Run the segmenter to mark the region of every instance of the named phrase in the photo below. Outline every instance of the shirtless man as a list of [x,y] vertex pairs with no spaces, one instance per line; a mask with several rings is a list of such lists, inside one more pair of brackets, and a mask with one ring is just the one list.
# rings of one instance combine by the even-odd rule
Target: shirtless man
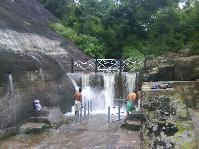
[[82,98],[82,93],[81,95],[82,90],[83,89],[79,88],[79,92],[77,92],[74,94],[75,106],[75,115],[79,115],[79,112],[81,108]]
[[125,103],[127,104],[127,110],[126,113],[127,111],[126,115],[126,119],[128,117],[129,113],[130,112],[135,109],[136,94],[136,93],[135,89],[134,91],[128,94],[127,98]]

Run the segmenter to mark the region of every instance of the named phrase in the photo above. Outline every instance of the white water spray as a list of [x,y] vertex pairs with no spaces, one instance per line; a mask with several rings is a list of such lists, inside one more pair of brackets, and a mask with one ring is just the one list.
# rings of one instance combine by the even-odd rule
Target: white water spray
[[16,121],[17,116],[16,105],[17,105],[16,102],[17,102],[13,93],[14,91],[13,79],[12,74],[9,74],[9,81],[10,87],[10,91],[12,102],[12,107],[13,117],[13,121]]
[[79,87],[75,81],[72,77],[72,74],[68,73],[67,74],[67,75],[72,82],[73,85],[75,89],[75,91],[78,91]]
[[13,78],[11,74],[9,74],[9,77],[10,89],[11,94],[13,94],[14,89],[13,82]]
[[[94,77],[89,77],[94,74],[92,73],[83,73],[81,74],[82,88],[82,98],[83,102],[85,102],[92,101],[93,107],[93,111],[102,113],[106,113],[108,109],[109,105],[111,107],[111,111],[116,111],[118,110],[114,108],[115,90],[115,76],[119,73],[102,73],[101,76],[98,72],[97,76],[102,77],[103,75],[104,89],[96,87],[98,86],[91,87],[91,84],[89,83],[93,83],[92,81],[98,81],[96,80],[90,80]],[[126,81],[125,85],[126,93],[128,93],[135,89],[135,84],[136,74],[134,73],[125,73],[121,74],[126,76],[125,82]],[[77,74],[75,74],[67,73],[68,76],[72,82],[77,92],[79,87],[75,81],[77,76]],[[94,82],[94,85],[95,84],[100,83],[98,82]]]
[[89,81],[90,75],[91,74],[86,73],[82,73],[81,77],[82,75],[82,88],[85,88],[90,86],[89,83],[90,79]]
[[127,94],[133,91],[136,87],[136,80],[135,82],[136,78],[136,73],[126,73],[126,79],[127,81],[126,82]]
[[[43,66],[42,62],[39,60],[40,59],[35,56],[31,54],[30,55],[34,60],[38,62],[40,67],[39,72],[40,75],[43,81],[45,81],[45,77],[43,71]],[[42,59],[43,59],[40,55],[39,57]]]
[[113,73],[108,73],[103,75],[104,79],[104,84],[105,100],[105,109],[108,109],[108,106],[113,107],[114,105],[115,91],[114,87],[115,83],[115,74]]

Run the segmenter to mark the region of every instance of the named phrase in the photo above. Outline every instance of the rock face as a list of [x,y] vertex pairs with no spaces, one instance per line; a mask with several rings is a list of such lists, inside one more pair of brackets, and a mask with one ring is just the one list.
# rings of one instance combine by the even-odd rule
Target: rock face
[[145,75],[145,81],[155,81],[153,82],[160,81],[172,81],[170,80],[177,81],[193,81],[199,79],[199,55],[195,55],[197,56],[181,57],[179,57],[175,59],[167,61],[167,64],[159,64],[159,65],[156,70],[150,72],[146,74]]
[[86,57],[81,51],[74,47],[74,46],[71,42],[66,40],[53,31],[48,27],[49,23],[59,21],[55,17],[46,10],[43,7],[40,3],[35,0],[1,0],[0,3],[0,45],[1,49],[9,49],[13,51],[17,51],[21,52],[28,51],[40,52],[44,53],[48,55],[57,55],[70,56],[80,58]]
[[180,93],[188,108],[198,109],[199,107],[199,81],[185,81],[181,82],[173,82],[173,86],[175,87],[177,92]]
[[189,80],[193,81],[194,80],[199,79],[199,56],[192,56],[190,57],[185,57],[179,58],[176,60],[175,67],[175,80],[181,80],[185,81]]
[[1,0],[0,3],[0,128],[6,128],[11,126],[15,126],[25,118],[31,115],[33,111],[33,106],[32,102],[36,98],[40,99],[42,106],[52,107],[57,106],[61,108],[62,112],[70,111],[71,105],[73,104],[72,95],[75,90],[69,78],[64,74],[70,70],[70,62],[71,58],[79,59],[88,57],[75,47],[72,42],[66,40],[53,31],[48,27],[49,23],[58,21],[55,17],[46,10],[43,7],[37,0]]

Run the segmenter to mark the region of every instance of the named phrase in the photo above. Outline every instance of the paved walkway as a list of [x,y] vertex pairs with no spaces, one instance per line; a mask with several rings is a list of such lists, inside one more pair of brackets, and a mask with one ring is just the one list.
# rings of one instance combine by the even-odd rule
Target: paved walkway
[[0,142],[0,148],[3,149],[139,149],[140,145],[139,132],[135,132],[123,129],[120,128],[119,122],[112,123],[111,125],[107,126],[107,115],[93,115],[88,118],[80,122],[68,125],[62,125],[59,129],[55,130],[52,129],[37,135],[28,135],[22,134],[12,137]]

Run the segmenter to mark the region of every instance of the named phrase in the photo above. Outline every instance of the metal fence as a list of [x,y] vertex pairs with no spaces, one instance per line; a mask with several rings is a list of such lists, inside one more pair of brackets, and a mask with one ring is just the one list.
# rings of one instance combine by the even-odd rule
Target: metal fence
[[137,66],[142,68],[143,66],[144,68],[144,59],[135,60],[125,59],[91,59],[87,60],[83,59],[85,60],[71,60],[71,72],[73,73],[77,71],[93,71],[97,73],[98,72],[105,72],[103,71],[113,72],[117,71],[119,72],[128,71],[130,68],[137,67]]

